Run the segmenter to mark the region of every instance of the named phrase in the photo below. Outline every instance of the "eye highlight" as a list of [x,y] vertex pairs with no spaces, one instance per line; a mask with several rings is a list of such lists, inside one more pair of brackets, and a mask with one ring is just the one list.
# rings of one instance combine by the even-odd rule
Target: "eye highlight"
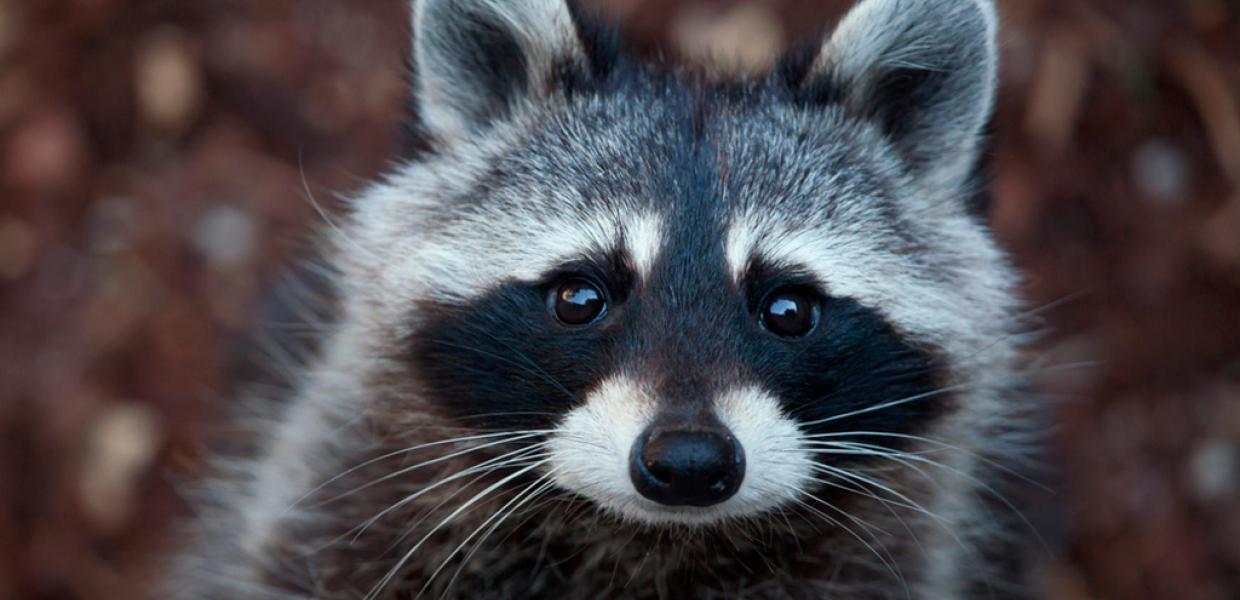
[[760,320],[765,329],[781,337],[791,338],[802,337],[811,333],[818,323],[821,304],[817,295],[807,290],[795,288],[783,288],[770,293],[762,303],[760,311]]
[[572,278],[564,281],[554,286],[548,293],[547,302],[548,311],[561,323],[570,326],[582,326],[594,323],[605,314],[607,307],[607,295],[600,287],[583,278]]

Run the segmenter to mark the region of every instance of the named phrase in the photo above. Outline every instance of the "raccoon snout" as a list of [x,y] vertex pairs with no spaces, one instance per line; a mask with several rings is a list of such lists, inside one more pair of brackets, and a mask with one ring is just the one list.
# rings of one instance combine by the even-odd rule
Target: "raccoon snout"
[[669,506],[709,507],[724,502],[736,493],[743,479],[745,467],[744,451],[734,436],[727,432],[691,430],[648,430],[635,441],[630,458],[630,476],[637,491],[650,500]]

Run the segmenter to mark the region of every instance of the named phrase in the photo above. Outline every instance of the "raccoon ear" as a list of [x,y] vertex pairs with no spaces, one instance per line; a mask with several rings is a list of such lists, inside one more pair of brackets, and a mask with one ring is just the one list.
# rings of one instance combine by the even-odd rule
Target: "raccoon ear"
[[959,185],[970,175],[977,157],[980,137],[993,108],[997,77],[996,18],[993,0],[863,0],[844,18],[813,61],[798,92],[817,102],[842,102],[849,113],[879,125],[917,177],[931,184]]
[[548,92],[557,71],[582,65],[586,60],[566,0],[415,0],[413,9],[414,81],[416,103],[423,126],[440,138],[460,137],[483,129],[497,119],[506,117],[521,103],[535,100]]

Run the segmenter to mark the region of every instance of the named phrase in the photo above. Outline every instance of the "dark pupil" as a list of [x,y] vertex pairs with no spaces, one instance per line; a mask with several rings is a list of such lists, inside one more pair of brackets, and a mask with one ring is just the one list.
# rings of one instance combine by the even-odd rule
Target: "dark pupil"
[[768,328],[774,333],[784,336],[799,336],[808,333],[813,325],[812,309],[806,299],[793,295],[777,296],[769,302],[764,317]]
[[583,282],[571,282],[560,287],[556,295],[555,310],[556,317],[564,323],[572,325],[579,325],[591,323],[602,311],[605,303],[601,292],[591,285]]

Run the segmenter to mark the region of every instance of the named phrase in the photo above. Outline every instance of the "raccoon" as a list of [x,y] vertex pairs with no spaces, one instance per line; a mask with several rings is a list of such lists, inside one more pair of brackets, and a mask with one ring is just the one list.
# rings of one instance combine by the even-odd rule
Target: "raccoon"
[[969,202],[981,189],[976,170],[997,87],[996,12],[991,0],[861,0],[831,32],[765,74],[730,78],[644,61],[628,49],[614,26],[566,0],[419,0],[413,3],[413,95],[427,145],[358,195],[329,237],[339,311],[315,357],[299,370],[293,397],[254,425],[258,446],[211,485],[169,590],[181,598],[952,598],[1020,596],[1003,565],[1014,527],[991,500],[1027,411],[1020,394],[1021,323],[1014,272]]

